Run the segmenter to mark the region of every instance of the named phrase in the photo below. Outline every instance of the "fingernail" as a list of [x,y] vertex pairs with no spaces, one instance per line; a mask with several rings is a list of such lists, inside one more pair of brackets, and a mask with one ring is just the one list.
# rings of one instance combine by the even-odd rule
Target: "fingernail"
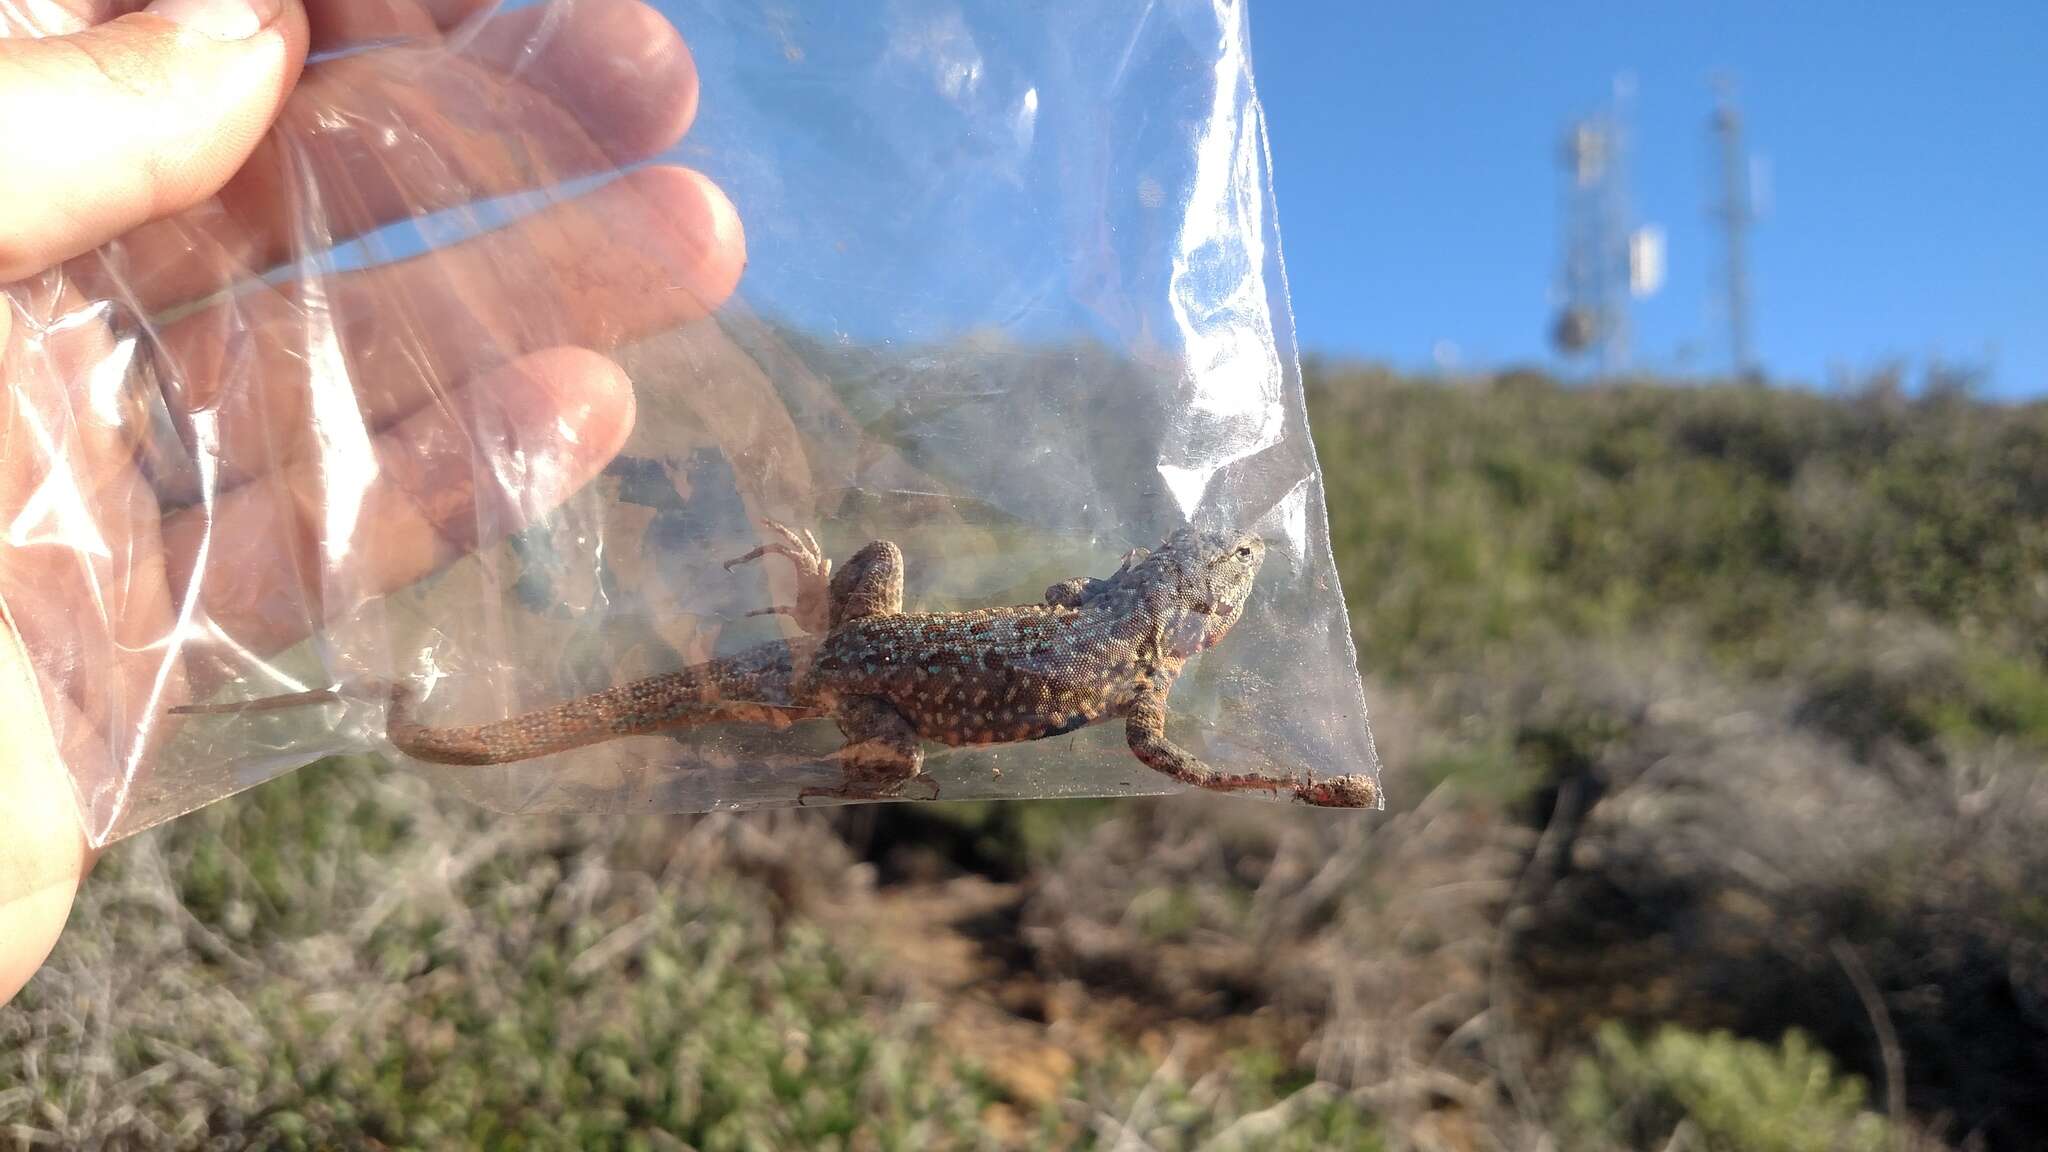
[[144,11],[219,41],[241,41],[255,35],[279,14],[284,0],[154,0]]

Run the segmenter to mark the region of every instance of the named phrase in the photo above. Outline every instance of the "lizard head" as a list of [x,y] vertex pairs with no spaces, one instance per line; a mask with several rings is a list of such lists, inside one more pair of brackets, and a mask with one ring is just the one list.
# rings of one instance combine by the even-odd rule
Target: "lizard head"
[[1181,627],[1173,630],[1183,639],[1173,646],[1185,657],[1215,646],[1238,623],[1266,554],[1266,545],[1252,533],[1207,531],[1188,528],[1175,533],[1144,564],[1172,571],[1176,605],[1182,612]]

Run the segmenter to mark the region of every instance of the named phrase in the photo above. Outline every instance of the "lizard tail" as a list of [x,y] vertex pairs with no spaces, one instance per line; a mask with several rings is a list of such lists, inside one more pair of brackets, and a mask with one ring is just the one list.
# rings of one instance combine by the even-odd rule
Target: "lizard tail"
[[654,676],[497,721],[478,725],[437,727],[421,724],[412,716],[413,691],[404,684],[391,685],[386,724],[387,740],[402,753],[422,761],[451,765],[480,766],[523,761],[623,737],[722,722],[745,722],[781,728],[824,713],[789,703],[787,665],[764,668],[760,660],[744,656],[713,661],[687,670]]

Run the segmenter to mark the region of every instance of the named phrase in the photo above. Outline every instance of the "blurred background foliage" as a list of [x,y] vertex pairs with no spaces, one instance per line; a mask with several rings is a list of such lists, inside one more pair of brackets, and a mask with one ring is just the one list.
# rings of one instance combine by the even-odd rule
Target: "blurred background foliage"
[[1569,387],[1530,371],[1447,381],[1310,361],[1306,375],[1334,535],[1393,803],[1367,818],[1219,798],[881,806],[831,812],[533,821],[494,820],[376,763],[324,763],[116,847],[87,886],[57,957],[0,1018],[0,1131],[24,1146],[90,1147],[1783,1149],[2038,1148],[2048,1142],[2048,405],[1986,404],[1953,372],[1830,395],[1715,382]]

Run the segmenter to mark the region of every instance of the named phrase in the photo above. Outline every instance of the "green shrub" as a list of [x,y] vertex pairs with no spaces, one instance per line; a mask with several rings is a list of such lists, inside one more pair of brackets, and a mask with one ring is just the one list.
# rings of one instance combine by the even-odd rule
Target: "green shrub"
[[[1820,641],[1812,625],[1837,603],[1953,627],[2038,672],[2048,608],[2036,577],[2048,563],[2048,404],[1996,405],[1718,386],[1683,389],[1638,385],[1574,389],[1529,373],[1465,385],[1397,376],[1370,368],[1316,363],[1304,375],[1318,450],[1326,466],[1333,545],[1367,666],[1396,677],[1474,666],[1547,635],[1610,637],[1682,625],[1742,672]],[[1986,723],[2025,724],[2039,713],[2020,684]]]
[[1144,1148],[1159,1152],[1379,1152],[1387,1146],[1379,1120],[1361,1103],[1327,1085],[1309,1081],[1287,1060],[1265,1049],[1250,1047],[1237,1051],[1228,1063],[1192,1080],[1154,1058],[1123,1048],[1079,1068],[1073,1095],[1090,1103],[1094,1116],[1080,1133],[1070,1131],[1070,1122],[1055,1120],[1043,1126],[1033,1147],[1076,1150]]
[[1835,1072],[1828,1057],[1797,1031],[1787,1033],[1777,1048],[1722,1033],[1701,1034],[1672,1026],[1662,1027],[1645,1043],[1619,1025],[1609,1023],[1597,1034],[1594,1054],[1581,1059],[1575,1069],[1566,1103],[1568,1121],[1592,1146],[1661,1149],[1681,1124],[1689,1126],[1687,1148],[1702,1152],[1883,1152],[1891,1143],[1890,1125],[1865,1107],[1866,1090],[1859,1078]]

